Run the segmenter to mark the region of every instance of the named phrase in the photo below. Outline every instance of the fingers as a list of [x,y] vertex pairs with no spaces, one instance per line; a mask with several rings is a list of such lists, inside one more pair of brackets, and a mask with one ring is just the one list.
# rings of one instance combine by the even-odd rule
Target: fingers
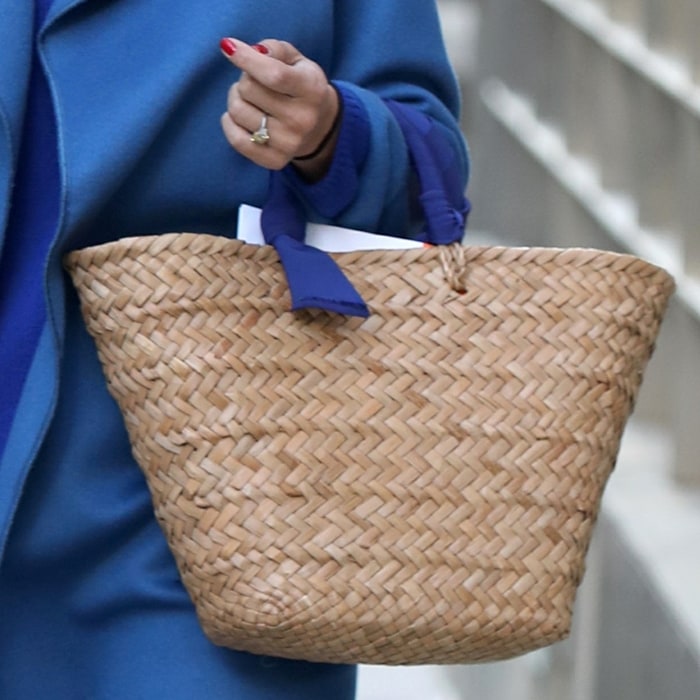
[[[295,47],[286,42],[270,39],[252,47],[239,40],[227,39],[221,40],[221,49],[231,63],[241,71],[241,76],[229,91],[226,113],[222,117],[222,128],[229,143],[240,153],[254,162],[265,167],[279,169],[298,156],[313,152],[331,126],[339,109],[336,92],[330,85],[321,67],[301,54]],[[264,145],[250,138],[260,127],[264,115],[270,138]]]
[[286,64],[291,66],[306,58],[293,45],[288,42],[274,39],[265,39],[255,47],[262,47],[268,51],[269,55]]
[[225,138],[236,151],[258,165],[271,170],[278,170],[284,168],[291,160],[287,149],[279,146],[284,142],[275,131],[275,122],[268,118],[267,123],[270,139],[267,144],[261,145],[252,141],[252,134],[262,125],[262,116],[257,120],[253,126],[242,126],[233,120],[228,113],[224,113],[221,118],[221,125]]
[[270,135],[274,135],[274,146],[292,155],[300,145],[300,134],[303,130],[299,127],[298,118],[292,105],[278,99],[271,99],[266,95],[261,96],[258,90],[247,91],[253,93],[252,99],[244,95],[241,84],[235,84],[229,92],[226,113],[232,122],[247,132],[249,136],[259,128],[263,117],[267,118],[267,127]]
[[[282,169],[290,160],[289,151],[295,145],[289,143],[288,133],[282,122],[255,104],[241,99],[237,85],[233,85],[230,92],[227,110],[221,117],[221,125],[225,137],[232,147],[242,155],[263,167],[270,169]],[[253,134],[264,126],[270,138],[265,144],[256,143],[253,139]]]
[[222,40],[220,45],[223,52],[231,63],[253,79],[273,92],[294,97],[303,95],[305,90],[305,72],[294,69],[297,64],[307,60],[299,51],[290,44],[282,41],[269,39],[253,47],[237,39],[226,38]]
[[295,102],[294,98],[269,89],[252,78],[247,74],[243,74],[241,78],[231,89],[228,96],[227,109],[233,113],[244,103],[253,105],[260,111],[284,120],[293,109]]

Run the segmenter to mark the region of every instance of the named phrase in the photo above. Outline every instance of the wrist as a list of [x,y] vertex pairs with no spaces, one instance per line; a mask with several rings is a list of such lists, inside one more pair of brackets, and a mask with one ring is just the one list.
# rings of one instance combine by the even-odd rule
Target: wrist
[[321,169],[325,172],[330,164],[338,137],[343,116],[343,101],[338,90],[333,84],[329,82],[328,89],[330,109],[326,112],[333,115],[330,125],[326,129],[323,136],[316,146],[310,151],[294,157],[292,161],[293,165],[306,176],[314,176],[323,177],[323,172],[318,174]]

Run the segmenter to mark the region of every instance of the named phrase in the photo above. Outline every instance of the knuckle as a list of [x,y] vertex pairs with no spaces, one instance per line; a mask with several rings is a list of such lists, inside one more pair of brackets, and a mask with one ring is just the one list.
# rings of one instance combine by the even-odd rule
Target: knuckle
[[229,131],[229,142],[236,150],[244,155],[251,150],[250,136],[245,130],[234,125]]
[[288,85],[289,81],[288,67],[281,63],[270,66],[266,81],[269,87],[278,92],[284,92],[285,87]]
[[253,87],[252,80],[246,75],[241,78],[241,79],[236,85],[236,92],[238,96],[241,100],[246,100],[250,98]]
[[241,101],[240,93],[238,84],[234,84],[230,89],[228,94],[227,101],[227,107],[228,111],[232,113],[235,112]]
[[273,134],[272,142],[274,149],[269,152],[276,157],[289,158],[294,151],[294,145],[296,141],[296,136],[290,133],[286,133],[282,135],[277,135]]
[[226,139],[230,145],[235,147],[234,143],[235,137],[235,129],[233,123],[229,114],[225,112],[221,117],[220,121],[222,130]]
[[309,62],[310,66],[308,74],[309,78],[310,86],[314,93],[320,99],[325,92],[328,86],[328,80],[323,70],[316,64],[312,62]]
[[318,120],[315,111],[309,109],[300,111],[298,119],[299,130],[305,135],[310,133],[315,130]]
[[316,121],[315,111],[307,104],[298,100],[293,109],[289,110],[286,116],[287,127],[292,134],[297,135],[302,138],[315,127]]
[[294,146],[297,147],[313,133],[316,128],[318,121],[314,111],[310,109],[298,109],[290,116],[289,127],[294,140]]

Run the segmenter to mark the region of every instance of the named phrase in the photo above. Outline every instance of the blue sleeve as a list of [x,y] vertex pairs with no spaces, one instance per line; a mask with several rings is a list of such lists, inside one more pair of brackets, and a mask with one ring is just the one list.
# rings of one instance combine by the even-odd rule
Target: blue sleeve
[[346,0],[335,3],[336,37],[334,63],[324,67],[340,92],[345,108],[338,144],[330,170],[320,182],[307,184],[290,165],[284,175],[302,198],[311,218],[345,226],[395,235],[404,235],[416,227],[420,214],[407,145],[399,125],[387,103],[389,99],[424,115],[433,123],[432,138],[443,142],[441,150],[453,153],[458,167],[452,169],[458,182],[450,184],[450,191],[464,192],[469,172],[468,153],[458,123],[460,103],[457,83],[446,53],[433,0],[383,0],[382,4]]

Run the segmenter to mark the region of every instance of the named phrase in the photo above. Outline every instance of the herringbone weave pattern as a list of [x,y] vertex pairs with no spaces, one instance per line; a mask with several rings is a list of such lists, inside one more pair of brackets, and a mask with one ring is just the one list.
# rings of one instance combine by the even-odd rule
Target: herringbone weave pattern
[[372,308],[367,320],[316,312],[291,313],[286,282],[273,249],[205,235],[172,234],[119,241],[70,254],[68,263],[113,394],[123,412],[136,457],[148,479],[156,511],[207,634],[215,643],[258,653],[320,661],[376,663],[462,663],[511,657],[565,637],[594,519],[674,282],[664,271],[631,256],[584,250],[463,248],[347,253],[335,257]]

